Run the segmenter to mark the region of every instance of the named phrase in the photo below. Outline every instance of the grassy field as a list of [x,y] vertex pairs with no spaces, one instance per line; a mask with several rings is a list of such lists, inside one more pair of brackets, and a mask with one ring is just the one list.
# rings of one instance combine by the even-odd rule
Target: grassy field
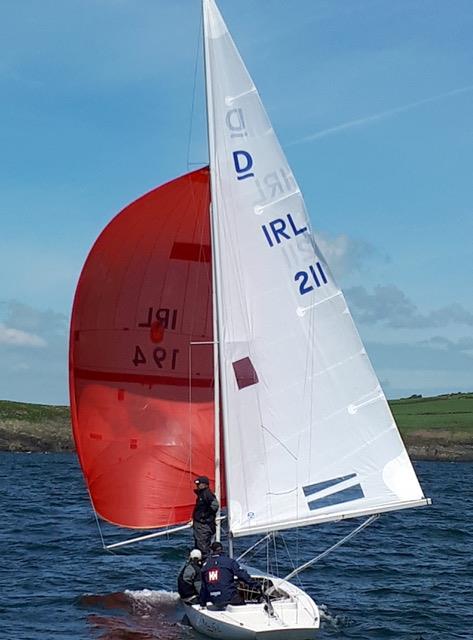
[[70,414],[69,407],[63,406],[44,405],[6,401],[0,401],[0,450],[13,451],[65,451],[73,449],[70,425]]
[[7,420],[18,420],[30,422],[36,424],[40,424],[50,420],[57,421],[69,420],[70,412],[68,406],[44,405],[0,400],[0,424]]
[[[473,393],[460,393],[424,398],[418,396],[409,398],[390,401],[390,405],[398,425],[411,454],[421,459],[473,459]],[[74,449],[71,434],[69,407],[63,406],[43,405],[5,401],[0,401],[0,450],[13,451],[68,451]]]
[[460,433],[470,434],[473,438],[473,393],[458,393],[425,398],[415,397],[390,401],[391,408],[402,433],[407,435],[420,430],[447,430],[453,433]]

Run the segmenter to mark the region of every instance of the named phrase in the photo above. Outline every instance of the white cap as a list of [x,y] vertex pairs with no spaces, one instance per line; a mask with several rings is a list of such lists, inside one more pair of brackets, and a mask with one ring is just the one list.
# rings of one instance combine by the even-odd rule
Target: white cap
[[201,560],[202,558],[202,554],[200,550],[198,549],[194,549],[190,552],[190,556],[188,556],[192,559],[197,559]]

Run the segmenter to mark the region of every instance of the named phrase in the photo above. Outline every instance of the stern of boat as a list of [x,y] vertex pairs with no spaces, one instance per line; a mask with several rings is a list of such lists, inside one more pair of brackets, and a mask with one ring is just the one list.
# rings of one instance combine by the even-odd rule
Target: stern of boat
[[242,585],[241,593],[245,598],[246,604],[241,606],[228,605],[223,611],[209,605],[206,609],[196,605],[187,605],[186,613],[193,628],[206,636],[228,640],[266,639],[271,640],[311,640],[316,637],[320,626],[320,614],[316,604],[309,595],[294,585],[274,577],[252,576],[266,586],[268,595],[267,600],[258,602],[255,595]]

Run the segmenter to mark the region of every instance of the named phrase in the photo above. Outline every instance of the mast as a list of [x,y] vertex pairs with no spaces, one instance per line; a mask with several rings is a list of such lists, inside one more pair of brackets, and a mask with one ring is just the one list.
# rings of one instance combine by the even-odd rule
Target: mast
[[[205,4],[206,0],[202,0],[202,9],[204,68],[204,73],[206,92],[207,132],[209,156],[210,180],[210,190],[211,194],[209,211],[211,231],[212,279],[213,340],[214,391],[214,449],[215,471],[215,494],[218,501],[221,506],[221,475],[220,452],[220,398],[219,335],[216,262],[215,257],[218,250],[218,235],[216,231],[216,216],[213,208],[216,201],[215,194],[216,187],[214,173],[212,169],[212,161],[214,145],[212,87],[208,74],[208,50],[206,33]],[[217,517],[216,524],[216,540],[220,542],[221,534],[221,521]]]

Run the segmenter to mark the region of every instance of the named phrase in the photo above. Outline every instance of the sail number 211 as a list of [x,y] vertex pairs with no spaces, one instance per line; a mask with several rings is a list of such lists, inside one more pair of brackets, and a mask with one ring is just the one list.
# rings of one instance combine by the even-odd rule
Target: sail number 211
[[314,265],[310,265],[307,270],[297,272],[294,277],[294,281],[299,284],[299,293],[302,295],[309,293],[314,290],[315,287],[319,288],[323,284],[327,284],[328,281],[322,266],[319,261]]

